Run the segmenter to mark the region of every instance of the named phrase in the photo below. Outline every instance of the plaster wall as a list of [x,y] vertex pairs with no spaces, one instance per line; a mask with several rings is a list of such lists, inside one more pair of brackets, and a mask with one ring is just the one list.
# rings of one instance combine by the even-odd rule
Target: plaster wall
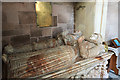
[[106,41],[108,41],[114,38],[117,38],[118,36],[118,3],[116,2],[109,2],[108,5],[107,17],[107,21],[106,30],[105,37]]
[[[79,2],[81,3],[77,3],[75,7],[75,30],[79,30],[82,31],[84,36],[88,39],[93,32],[94,34],[94,27],[95,13],[95,2]],[[79,8],[78,10],[76,9],[80,6],[85,6],[85,8]]]

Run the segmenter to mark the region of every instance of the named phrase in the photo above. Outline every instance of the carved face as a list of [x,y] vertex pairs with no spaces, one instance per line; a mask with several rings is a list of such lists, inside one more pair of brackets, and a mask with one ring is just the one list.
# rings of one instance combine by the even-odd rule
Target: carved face
[[98,35],[99,34],[95,33],[91,35],[90,38],[92,40],[97,40],[98,39]]
[[90,40],[95,42],[96,43],[102,43],[103,39],[102,41],[102,36],[100,34],[96,33],[95,33],[90,36]]

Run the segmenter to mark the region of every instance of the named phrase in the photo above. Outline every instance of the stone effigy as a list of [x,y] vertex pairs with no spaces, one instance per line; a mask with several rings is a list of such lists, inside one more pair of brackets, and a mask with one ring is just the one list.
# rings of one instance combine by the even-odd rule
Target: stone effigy
[[34,49],[32,50],[39,50],[47,48],[52,48],[63,45],[63,40],[62,42],[61,38],[57,38],[59,39],[48,39],[48,40],[36,43],[33,43],[33,47]]
[[32,51],[33,49],[32,45],[30,44],[21,46],[15,47],[10,44],[8,45],[4,48],[4,52],[7,54],[15,53],[28,52]]
[[[111,54],[107,54],[102,56],[103,57],[99,56],[99,54],[101,51],[101,49],[104,49],[101,43],[102,43],[101,39],[99,34],[93,34],[90,38],[90,40],[85,40],[85,37],[81,35],[83,34],[81,32],[77,32],[73,34],[69,34],[66,32],[67,33],[62,33],[62,35],[59,35],[57,39],[49,39],[45,41],[37,43],[26,45],[17,48],[12,46],[13,45],[9,45],[5,47],[5,52],[10,54],[3,54],[3,56],[2,57],[4,62],[7,63],[8,67],[8,78],[35,78],[39,79],[40,78],[68,78],[73,77],[88,78],[103,77],[106,73],[106,65],[107,64],[103,65],[107,58],[111,56]],[[80,58],[78,60],[76,63],[76,58]],[[101,62],[102,66],[102,67],[99,66]],[[90,74],[95,73],[97,73],[93,75]],[[99,75],[95,75],[97,74],[101,74]],[[100,57],[95,57],[98,56]],[[89,59],[84,59],[87,58]],[[95,67],[98,66],[100,67]]]
[[33,51],[40,50],[48,48],[52,48],[63,45],[63,42],[61,38],[57,38],[59,39],[48,39],[44,41],[38,42],[34,42],[33,44],[29,44],[21,46],[16,46],[18,47],[15,46],[10,45],[12,44],[7,45],[4,49],[4,51],[6,54],[17,53],[29,52]]
[[67,67],[73,64],[74,63],[77,56],[73,48],[71,47],[73,46],[59,46],[59,47],[47,49],[40,50],[32,52],[24,53],[11,54],[7,55],[7,61],[6,59],[8,66],[8,72],[9,78],[23,78],[34,77],[39,76],[50,73],[51,72],[53,72]]
[[77,43],[78,38],[82,36],[82,32],[80,31],[76,31],[76,32],[72,34],[68,34],[67,32],[63,32],[62,35],[63,40],[65,44],[66,45],[75,46]]
[[[78,40],[79,47],[80,51],[80,56],[84,57],[82,58],[87,58],[94,57],[100,54],[101,51],[104,50],[104,45],[103,47],[101,41],[100,43],[101,39],[99,36],[99,38],[95,40],[94,36],[93,35],[89,38],[91,39],[91,43],[90,41],[85,41],[85,37],[83,36],[81,36]],[[94,35],[96,35],[95,33]],[[97,34],[97,36],[98,36],[98,35]],[[94,39],[94,40],[93,41],[93,39]]]

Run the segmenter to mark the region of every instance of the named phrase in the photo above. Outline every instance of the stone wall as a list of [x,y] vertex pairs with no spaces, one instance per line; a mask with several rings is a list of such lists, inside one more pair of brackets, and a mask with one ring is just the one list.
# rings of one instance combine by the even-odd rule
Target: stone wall
[[7,3],[2,3],[2,44],[3,47],[8,44],[17,45],[30,44],[28,43],[37,42],[48,38],[57,37],[55,36],[63,31],[68,30],[71,34],[73,31],[74,20],[73,7],[73,3],[52,3],[52,12],[53,22],[53,26],[47,27],[43,27],[39,28],[36,24],[35,4],[31,2],[20,2],[22,3],[14,2],[10,3],[11,2]]

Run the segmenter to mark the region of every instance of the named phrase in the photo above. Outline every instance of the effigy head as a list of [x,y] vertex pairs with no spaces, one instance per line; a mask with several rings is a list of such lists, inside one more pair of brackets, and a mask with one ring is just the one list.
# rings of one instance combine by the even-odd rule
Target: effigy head
[[102,44],[103,40],[102,36],[100,35],[102,34],[97,33],[93,33],[90,37],[90,41],[91,41],[97,44]]

